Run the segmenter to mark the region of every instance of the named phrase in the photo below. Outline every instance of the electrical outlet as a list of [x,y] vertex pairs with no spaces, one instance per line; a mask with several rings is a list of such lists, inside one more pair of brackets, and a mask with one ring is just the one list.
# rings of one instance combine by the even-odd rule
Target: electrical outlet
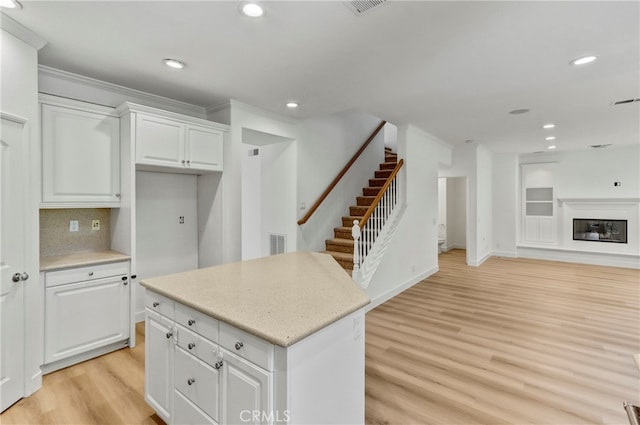
[[92,230],[100,230],[100,220],[92,220],[92,222],[91,226]]
[[617,181],[615,183],[614,181],[614,185],[615,187],[619,187],[621,186],[621,182]]
[[183,216],[179,216],[179,224],[184,224],[185,222],[185,217]]
[[69,231],[72,232],[78,232],[79,230],[79,224],[78,220],[71,220],[70,222]]

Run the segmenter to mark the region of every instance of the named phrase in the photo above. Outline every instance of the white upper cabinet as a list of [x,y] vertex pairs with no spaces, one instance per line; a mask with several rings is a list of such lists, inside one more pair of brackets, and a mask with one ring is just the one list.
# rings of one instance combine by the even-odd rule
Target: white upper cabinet
[[123,126],[131,126],[123,129],[123,135],[128,138],[135,151],[135,161],[137,169],[199,174],[223,170],[223,149],[224,135],[228,130],[228,126],[205,120],[129,103],[125,103],[118,108],[123,121]]
[[42,207],[118,207],[120,203],[120,121],[112,108],[104,107],[50,96],[42,95],[40,99],[41,107],[42,153]]

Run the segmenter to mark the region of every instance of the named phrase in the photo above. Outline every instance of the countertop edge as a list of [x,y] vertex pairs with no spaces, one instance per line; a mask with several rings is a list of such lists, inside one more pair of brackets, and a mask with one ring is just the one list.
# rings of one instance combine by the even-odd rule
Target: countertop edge
[[[109,251],[87,252],[76,254],[71,254],[46,257],[40,257],[40,272],[48,272],[65,269],[77,267],[111,263],[114,262],[131,260],[131,256],[116,251],[110,250]],[[53,261],[52,265],[48,263]],[[77,259],[73,257],[78,256]]]
[[286,348],[300,341],[318,331],[334,323],[371,303],[371,300],[367,298],[329,319],[317,322],[314,326],[309,327],[307,331],[288,339],[284,339],[248,326],[231,318],[218,314],[214,311],[192,302],[179,296],[172,292],[161,289],[142,281],[140,285],[148,289],[179,303],[192,308],[206,315],[258,337],[276,345]]

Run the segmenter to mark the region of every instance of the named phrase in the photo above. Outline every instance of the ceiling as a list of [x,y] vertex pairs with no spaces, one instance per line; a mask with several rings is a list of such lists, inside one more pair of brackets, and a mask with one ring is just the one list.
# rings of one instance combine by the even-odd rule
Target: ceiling
[[[264,1],[265,15],[258,19],[241,16],[238,2],[214,1],[22,1],[23,9],[4,12],[49,41],[38,55],[41,64],[205,107],[216,105],[230,98],[275,112],[298,118],[316,117],[348,110],[362,110],[398,125],[413,125],[455,145],[470,139],[496,152],[529,152],[546,150],[545,136],[556,135],[557,151],[584,149],[593,144],[627,145],[640,143],[640,102],[616,106],[611,102],[640,97],[640,3],[636,1],[499,1],[495,2],[473,1],[389,1],[358,17],[338,1]],[[571,60],[587,54],[598,55],[598,61],[580,67],[568,65]],[[180,72],[163,66],[162,59],[170,57],[184,61],[188,66]],[[288,110],[284,104],[293,99],[301,104],[297,110]],[[507,112],[522,108],[531,109],[527,114],[512,115]],[[543,131],[542,125],[552,121],[558,127]]]

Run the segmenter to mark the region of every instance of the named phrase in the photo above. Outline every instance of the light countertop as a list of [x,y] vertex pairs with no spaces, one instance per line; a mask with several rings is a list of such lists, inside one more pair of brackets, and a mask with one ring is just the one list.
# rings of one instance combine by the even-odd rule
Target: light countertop
[[365,293],[337,263],[330,255],[310,252],[295,252],[142,280],[142,286],[277,345],[287,347],[370,303]]
[[97,264],[107,263],[126,260],[130,260],[130,256],[121,253],[116,251],[108,250],[107,251],[85,252],[76,253],[52,256],[48,256],[40,257],[40,271],[49,271],[73,267]]

